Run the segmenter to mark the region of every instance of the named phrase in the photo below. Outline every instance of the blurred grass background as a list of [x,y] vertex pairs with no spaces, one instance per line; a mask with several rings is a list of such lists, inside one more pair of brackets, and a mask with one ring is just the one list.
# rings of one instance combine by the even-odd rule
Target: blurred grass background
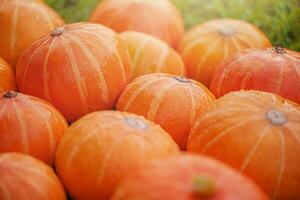
[[[295,50],[300,51],[300,0],[172,0],[183,14],[187,29],[197,24],[210,19],[217,18],[237,18],[246,20],[258,26],[265,32],[273,43],[274,44],[281,44],[288,48]],[[61,14],[67,22],[71,22],[86,21],[91,11],[97,4],[100,0],[44,0],[47,3]]]

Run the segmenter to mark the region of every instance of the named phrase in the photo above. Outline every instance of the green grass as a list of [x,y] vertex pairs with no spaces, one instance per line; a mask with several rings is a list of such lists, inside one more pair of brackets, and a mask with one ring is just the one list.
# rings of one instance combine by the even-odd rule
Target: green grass
[[[258,26],[265,32],[273,43],[274,44],[281,44],[291,49],[300,51],[300,0],[173,0],[179,9],[183,14],[187,28],[207,20],[215,18],[237,18],[246,20]],[[45,0],[48,4],[58,11],[65,19],[68,22],[86,21],[91,11],[99,1],[95,0]]]

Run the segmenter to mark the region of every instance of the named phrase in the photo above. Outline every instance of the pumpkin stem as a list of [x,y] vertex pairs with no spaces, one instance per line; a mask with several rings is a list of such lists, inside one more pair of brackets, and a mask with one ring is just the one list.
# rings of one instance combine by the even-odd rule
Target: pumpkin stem
[[205,174],[201,174],[203,175],[199,175],[194,179],[193,186],[193,190],[196,195],[201,198],[209,198],[213,196],[216,192],[216,186],[214,181],[213,178]]
[[281,111],[273,109],[270,110],[266,113],[266,117],[268,121],[274,125],[279,126],[285,125],[284,124],[288,121],[285,115]]
[[180,82],[185,83],[191,83],[191,81],[183,76],[178,76],[174,77],[174,79]]
[[10,91],[6,92],[3,96],[3,97],[8,99],[16,97],[18,94],[18,93],[13,91]]
[[221,27],[220,26],[219,31],[223,36],[228,37],[233,36],[236,32],[234,28],[230,26],[223,26],[225,27]]
[[273,49],[275,52],[281,54],[286,53],[286,52],[283,46],[281,45],[276,45]]
[[148,125],[139,119],[130,117],[125,117],[124,120],[127,125],[133,128],[134,128],[142,130],[146,130],[148,127]]
[[65,28],[64,27],[61,27],[57,28],[53,31],[51,32],[51,36],[54,37],[59,36],[65,32]]

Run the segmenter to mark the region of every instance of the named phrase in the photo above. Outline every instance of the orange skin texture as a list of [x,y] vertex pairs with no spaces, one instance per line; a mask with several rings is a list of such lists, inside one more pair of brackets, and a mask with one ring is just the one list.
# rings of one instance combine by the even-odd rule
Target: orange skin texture
[[156,159],[161,159],[179,153],[178,147],[168,134],[160,127],[142,117],[131,114],[114,111],[100,111],[88,115],[75,122],[66,132],[58,148],[56,156],[56,169],[62,182],[74,200],[104,200],[109,199],[120,182],[129,174],[137,169],[140,165]]
[[131,58],[132,65],[133,71],[133,78],[135,78],[146,74],[153,73],[159,73],[159,72],[172,74],[177,75],[186,75],[186,70],[183,61],[181,57],[175,50],[170,47],[164,42],[150,35],[138,32],[128,31],[120,34],[121,40],[122,38],[128,48]]
[[[80,23],[67,25],[45,36],[36,42],[25,51],[20,58],[16,72],[18,86],[20,91],[43,99],[49,102],[57,108],[65,117],[69,122],[73,122],[88,113],[99,110],[111,109],[116,102],[119,96],[131,78],[131,67],[128,52],[123,42],[114,31],[98,24]],[[63,32],[60,35],[52,36],[59,31]]]
[[2,59],[0,57],[0,94],[6,91],[15,90],[16,90],[15,75],[13,70],[9,64]]
[[214,72],[218,66],[241,50],[245,49],[263,47],[270,47],[271,43],[270,42],[263,32],[261,32],[258,28],[247,22],[241,20],[231,19],[216,19],[204,23],[195,27],[185,34],[179,46],[179,50],[187,67],[188,76],[202,83],[208,87],[210,86],[211,80]]
[[187,139],[191,128],[196,119],[206,107],[214,102],[215,98],[204,85],[198,82],[173,75],[165,74],[150,74],[138,78],[129,84],[121,96],[116,106],[118,111],[124,111],[141,115],[161,126],[163,128],[170,134],[183,151],[186,147]]
[[211,86],[211,90],[218,98],[231,91],[246,90],[252,89],[269,92],[277,94],[283,97],[296,102],[300,105],[300,53],[291,51],[284,49],[285,53],[277,53],[274,46],[274,48],[244,51],[238,54],[228,61],[218,69],[214,75]]
[[18,152],[31,155],[52,166],[57,146],[65,131],[68,126],[65,119],[63,117],[55,108],[48,103],[40,99],[30,96],[18,93],[16,97],[8,98],[4,97],[4,92],[0,97],[0,153],[9,152]]
[[[255,91],[241,91],[231,93],[219,99],[200,116],[192,129],[188,144],[188,151],[206,155],[214,157],[226,163],[239,170],[254,180],[273,200],[291,200],[298,199],[300,195],[300,145],[300,134],[299,130],[300,118],[300,107],[296,104],[271,93]],[[271,110],[277,110],[280,114],[276,120],[280,120],[280,115],[283,115],[285,119],[284,124],[277,124],[271,121],[268,115]]]
[[22,154],[16,153],[5,153],[0,155],[0,199],[3,200],[67,200],[66,195],[62,186],[52,168],[48,166],[42,162],[30,156]]
[[180,13],[172,3],[170,0],[161,0],[157,1],[149,0],[105,0],[100,3],[93,12],[90,18],[90,21],[102,24],[111,28],[118,32],[131,31],[136,31],[150,34],[166,42],[171,46],[175,48],[178,44],[180,40],[184,33],[184,26],[183,19]]
[[[113,200],[164,200],[168,199],[177,200],[234,200],[268,200],[268,198],[252,181],[231,168],[218,161],[208,157],[185,154],[161,160],[152,162],[142,167],[130,176],[126,178],[118,188],[112,199]],[[200,175],[208,175],[215,184],[214,193],[211,197],[203,198],[196,193],[194,187],[195,178]]]
[[53,30],[55,27],[60,26],[64,24],[64,22],[60,16],[53,10],[40,0],[0,0],[0,39],[0,57],[4,58],[14,69],[16,65],[19,57],[24,50],[35,41],[42,36]]

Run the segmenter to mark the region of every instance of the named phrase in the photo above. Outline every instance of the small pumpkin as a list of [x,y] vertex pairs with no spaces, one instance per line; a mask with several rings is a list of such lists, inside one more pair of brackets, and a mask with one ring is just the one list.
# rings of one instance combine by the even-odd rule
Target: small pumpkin
[[188,76],[200,82],[209,87],[210,85],[213,74],[217,67],[238,52],[244,49],[263,47],[270,47],[271,43],[270,42],[263,32],[253,25],[245,21],[233,19],[214,19],[206,22],[191,29],[183,38],[180,44],[179,49],[187,68]]
[[188,143],[188,151],[214,157],[226,163],[239,170],[251,178],[274,200],[291,200],[298,199],[300,195],[300,136],[300,106],[292,102],[271,93],[267,93],[258,91],[241,91],[228,94],[218,100],[212,105],[207,108],[197,120],[192,130]]
[[204,85],[193,80],[178,76],[167,74],[150,74],[138,78],[128,85],[122,94],[117,104],[117,110],[129,112],[141,115],[158,124],[168,132],[182,149],[185,150],[187,139],[191,128],[196,119],[205,108],[213,102],[215,98]]
[[114,111],[100,111],[88,115],[75,122],[67,130],[58,148],[56,156],[56,169],[64,185],[73,198],[80,200],[86,199],[93,200],[104,200],[109,199],[120,182],[129,174],[135,171],[141,165],[153,160],[164,158],[171,155],[177,154],[179,151],[177,145],[163,129],[142,117],[131,114]]
[[184,28],[183,19],[180,13],[173,4],[170,0],[161,0],[157,1],[149,0],[107,0],[101,2],[93,12],[89,21],[102,24],[111,28],[118,32],[131,31],[135,31],[147,33],[153,35],[162,40],[163,40],[173,47],[177,46],[184,32]]
[[148,34],[140,33],[138,32],[128,31],[120,34],[120,36],[128,47],[131,58],[133,71],[133,78],[135,78],[146,74],[153,73],[159,73],[159,72],[172,74],[179,75],[185,75],[186,72],[184,64],[181,57],[175,50],[170,47],[164,42]]
[[34,97],[11,91],[2,94],[0,97],[0,153],[9,152],[19,152],[32,155],[48,164],[53,165],[54,157],[58,144],[68,125],[63,117],[54,107],[42,100]]
[[32,157],[24,154],[14,153],[5,153],[0,155],[0,200],[5,200],[67,200],[66,195],[64,189],[55,173],[52,168]]
[[53,10],[40,0],[0,0],[0,44],[0,56],[4,59],[14,68],[15,68],[19,57],[25,49],[39,38],[55,28],[64,24],[64,22],[60,16]]
[[15,75],[13,70],[9,64],[7,62],[0,58],[0,94],[6,91],[15,90],[16,90]]

